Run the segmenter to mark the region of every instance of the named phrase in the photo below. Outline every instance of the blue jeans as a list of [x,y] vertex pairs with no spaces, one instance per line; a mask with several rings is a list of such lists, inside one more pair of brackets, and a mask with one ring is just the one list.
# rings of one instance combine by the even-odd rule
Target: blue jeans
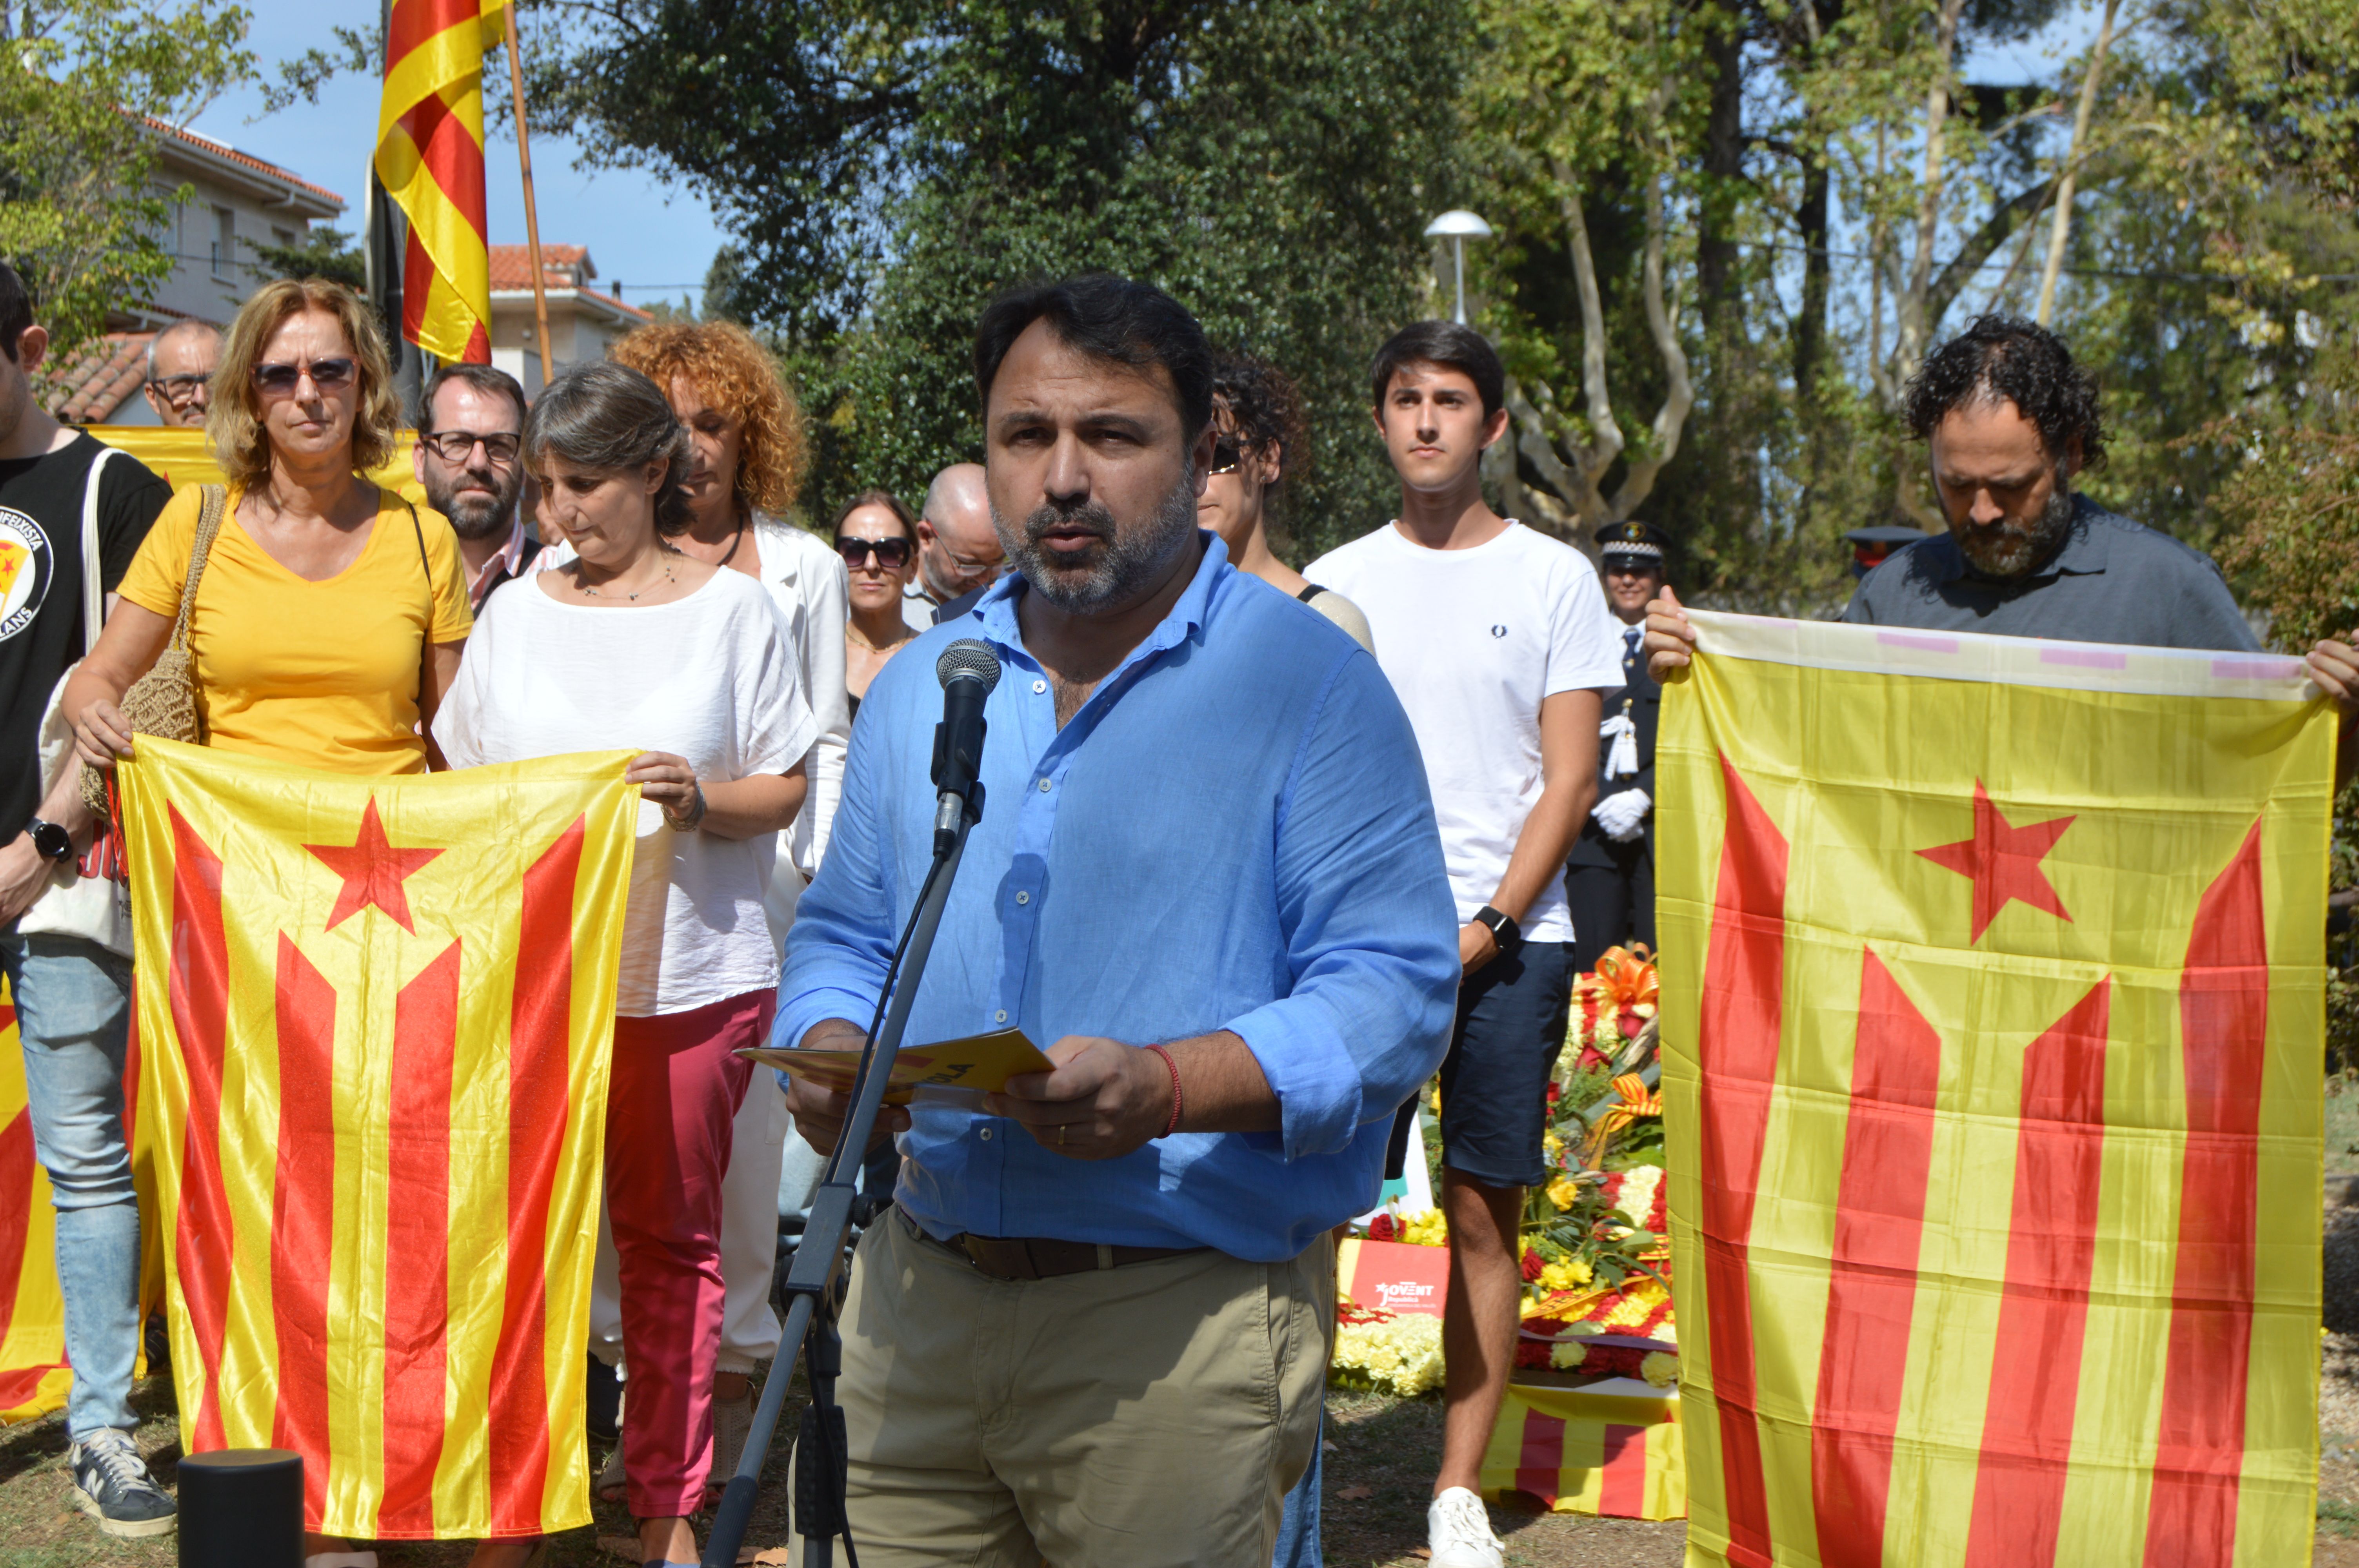
[[0,961],[17,1011],[36,1154],[49,1175],[56,1215],[56,1256],[64,1305],[66,1350],[75,1374],[68,1409],[70,1433],[77,1442],[106,1427],[130,1431],[139,1421],[128,1399],[139,1340],[140,1220],[123,1118],[123,1083],[131,1000],[131,964],[94,944],[68,936],[0,936]]
[[1273,1555],[1273,1568],[1321,1568],[1323,1562],[1320,1526],[1321,1513],[1321,1460],[1324,1444],[1322,1405],[1321,1420],[1308,1469],[1284,1500],[1283,1512]]

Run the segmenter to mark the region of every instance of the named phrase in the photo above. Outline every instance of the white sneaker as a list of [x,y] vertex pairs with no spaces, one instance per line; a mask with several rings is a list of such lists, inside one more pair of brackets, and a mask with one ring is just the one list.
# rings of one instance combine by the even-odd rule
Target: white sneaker
[[1503,1568],[1503,1543],[1492,1533],[1485,1507],[1477,1493],[1463,1487],[1449,1487],[1440,1494],[1430,1507],[1428,1518],[1431,1568]]

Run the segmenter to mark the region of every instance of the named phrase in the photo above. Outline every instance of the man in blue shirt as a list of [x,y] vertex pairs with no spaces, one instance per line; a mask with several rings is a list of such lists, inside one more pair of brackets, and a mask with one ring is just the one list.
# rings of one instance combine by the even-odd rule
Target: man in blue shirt
[[[909,1025],[913,1043],[1020,1026],[1059,1065],[1013,1083],[981,1113],[936,1106],[890,1113],[905,1158],[894,1215],[865,1234],[842,1317],[852,1526],[864,1559],[881,1563],[1267,1563],[1284,1495],[1310,1461],[1333,1316],[1331,1227],[1373,1203],[1393,1112],[1436,1068],[1450,1032],[1458,978],[1457,923],[1416,739],[1375,662],[1322,615],[1237,574],[1194,518],[1211,454],[1211,356],[1195,321],[1154,288],[1103,276],[1022,290],[993,303],[980,321],[976,352],[993,515],[1013,570],[958,624],[935,628],[879,676],[864,705],[830,852],[789,939],[777,1035],[780,1044],[856,1044],[930,859],[936,656],[957,635],[984,636],[1006,669],[987,705],[986,810],[970,842]],[[798,1129],[823,1148],[841,1131],[842,1098],[798,1080],[788,1093]]]

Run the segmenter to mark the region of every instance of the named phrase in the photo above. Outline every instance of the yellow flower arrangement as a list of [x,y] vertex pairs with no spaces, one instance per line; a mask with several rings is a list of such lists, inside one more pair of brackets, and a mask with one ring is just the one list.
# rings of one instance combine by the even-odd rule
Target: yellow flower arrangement
[[1548,1199],[1560,1212],[1571,1210],[1577,1200],[1578,1191],[1576,1184],[1566,1174],[1559,1174],[1546,1188]]
[[1445,1215],[1440,1207],[1436,1206],[1407,1218],[1402,1224],[1400,1239],[1407,1244],[1440,1247],[1447,1244],[1448,1231]]
[[1369,1314],[1365,1321],[1338,1325],[1331,1368],[1348,1383],[1362,1381],[1375,1390],[1409,1398],[1440,1386],[1443,1374],[1440,1319],[1421,1314]]
[[1593,1270],[1585,1260],[1576,1258],[1547,1264],[1542,1268],[1538,1283],[1544,1290],[1551,1292],[1571,1290],[1590,1283],[1593,1277]]
[[1661,1352],[1649,1352],[1641,1363],[1641,1375],[1647,1382],[1657,1388],[1667,1389],[1677,1383],[1680,1365],[1678,1357]]

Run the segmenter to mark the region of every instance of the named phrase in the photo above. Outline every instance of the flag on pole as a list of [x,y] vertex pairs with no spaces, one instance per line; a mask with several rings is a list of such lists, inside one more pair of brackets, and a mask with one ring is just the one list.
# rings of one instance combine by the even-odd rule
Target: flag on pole
[[308,1528],[362,1539],[524,1538],[589,1523],[582,1383],[620,935],[638,802],[620,752],[404,778],[344,778],[144,737],[123,775],[147,1102],[153,1108],[180,1427],[189,1451],[278,1446],[304,1455]]
[[2324,944],[2334,719],[2296,661],[1694,614],[1700,650],[1688,677],[1668,687],[1659,751],[1664,1070],[1689,1463],[1689,1563],[1854,1568],[2254,1568],[2309,1562],[2317,1474]]
[[377,178],[408,219],[408,236],[403,265],[401,336],[445,362],[489,362],[489,292],[482,80],[484,55],[503,46],[505,0],[394,0],[387,21],[386,63],[375,166]]

